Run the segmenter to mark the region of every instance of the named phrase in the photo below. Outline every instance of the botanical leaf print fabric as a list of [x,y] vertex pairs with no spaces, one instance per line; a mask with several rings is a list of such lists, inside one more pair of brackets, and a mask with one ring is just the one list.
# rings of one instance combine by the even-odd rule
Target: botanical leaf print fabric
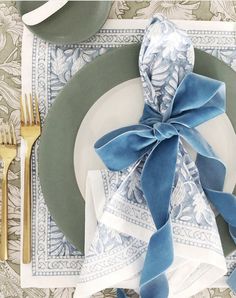
[[166,16],[171,19],[194,20],[221,21],[236,21],[236,6],[234,1],[226,0],[213,0],[209,1],[205,0],[184,1],[172,0],[164,0],[160,1],[114,1],[110,14],[110,18],[149,18],[155,13],[160,13]]
[[[21,84],[20,71],[20,55],[22,31],[23,27],[14,2],[12,1],[1,1],[0,4],[0,124],[9,119],[17,129],[17,138],[19,142],[19,100]],[[114,1],[112,5],[109,18],[117,19],[148,18],[155,13],[161,13],[172,19],[199,20],[226,21],[236,21],[236,1],[220,0],[202,1],[198,0],[190,1],[173,1]],[[0,262],[0,296],[5,298],[10,297],[30,297],[28,298],[43,297],[68,298],[73,297],[74,289],[70,288],[62,289],[21,289],[20,284],[19,272],[20,254],[20,188],[19,190],[20,169],[19,154],[10,168],[9,177],[9,250],[10,258],[8,262]],[[229,289],[208,289],[203,292],[195,296],[195,298],[229,298],[236,297]],[[116,292],[112,289],[108,289],[93,296],[100,298],[108,298],[116,297]],[[198,202],[197,196],[195,199],[195,211],[200,221],[202,217],[207,218],[207,215],[202,214],[202,209]],[[77,63],[82,63],[91,57],[91,53],[84,52],[81,62],[77,60],[78,53],[74,52],[74,59]],[[58,50],[54,58],[58,63],[63,64],[64,55]],[[218,57],[225,62],[234,61],[228,52],[224,57]],[[52,249],[67,251],[68,246],[58,245]],[[67,80],[66,69],[61,77],[62,82]],[[80,65],[73,65],[72,72],[75,73]],[[138,296],[130,291],[129,296],[136,297]],[[231,67],[236,68],[235,61]],[[235,52],[232,52],[231,56],[236,56]],[[218,53],[210,52],[216,56]],[[63,242],[63,234],[61,238]]]

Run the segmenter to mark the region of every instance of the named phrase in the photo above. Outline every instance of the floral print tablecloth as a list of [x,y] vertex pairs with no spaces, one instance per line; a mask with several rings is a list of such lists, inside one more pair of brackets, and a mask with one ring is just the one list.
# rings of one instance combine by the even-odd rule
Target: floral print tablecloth
[[[23,28],[21,20],[15,7],[15,2],[11,1],[0,1],[0,124],[9,119],[17,129],[18,141],[19,139],[19,129],[20,123],[19,102],[21,83],[20,73],[21,61],[20,62],[21,41]],[[0,262],[0,297],[33,297],[31,298],[42,297],[68,298],[73,297],[74,289],[70,288],[64,289],[20,289],[19,265],[20,261],[20,191],[19,187],[20,183],[20,160],[18,155],[10,169],[9,176],[9,231],[10,235],[9,246],[9,252],[10,258],[8,262]],[[153,13],[157,12],[162,13],[172,19],[199,20],[236,21],[236,1],[222,0],[200,1],[201,0],[187,1],[173,1],[117,1],[113,2],[110,14],[110,18],[126,18],[130,19],[135,18],[149,18]],[[195,296],[195,298],[227,298],[236,297],[229,289],[208,289],[203,292]],[[108,289],[97,295],[95,297],[106,298],[110,298],[115,297],[115,291]]]

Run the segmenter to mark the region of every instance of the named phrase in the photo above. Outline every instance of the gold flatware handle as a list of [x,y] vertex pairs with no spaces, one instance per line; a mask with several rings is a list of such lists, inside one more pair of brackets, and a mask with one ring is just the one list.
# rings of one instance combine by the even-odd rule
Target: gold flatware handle
[[21,135],[26,145],[25,159],[24,170],[24,187],[23,210],[23,263],[26,264],[31,262],[31,154],[33,145],[38,138],[41,134],[40,118],[38,104],[38,100],[36,96],[32,97],[31,93],[28,97],[25,93],[25,99],[23,102],[22,96],[20,101],[21,113],[21,130],[20,128]]
[[7,260],[8,258],[8,183],[7,176],[9,165],[10,164],[5,164],[3,169],[2,188],[2,208],[1,213],[2,211],[1,230],[1,236],[0,255],[0,260],[3,261]]
[[23,212],[23,264],[27,264],[31,262],[31,166],[30,162],[31,152],[31,148],[28,148],[25,158],[24,177],[24,191]]

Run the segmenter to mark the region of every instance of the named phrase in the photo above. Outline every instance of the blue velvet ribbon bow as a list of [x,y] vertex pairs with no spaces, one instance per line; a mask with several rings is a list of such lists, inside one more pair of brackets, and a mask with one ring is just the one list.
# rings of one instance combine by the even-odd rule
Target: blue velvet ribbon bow
[[236,240],[236,199],[233,195],[222,192],[225,178],[225,166],[217,157],[206,141],[198,132],[195,127],[225,112],[225,83],[192,73],[188,73],[177,88],[172,104],[164,116],[146,104],[139,124],[121,128],[107,134],[97,141],[95,145],[95,150],[108,168],[113,171],[119,171],[128,167],[145,156],[145,162],[142,170],[141,185],[157,230],[152,236],[149,243],[140,283],[140,293],[142,298],[161,298],[168,297],[168,283],[165,272],[172,263],[174,257],[171,225],[169,213],[170,200],[174,184],[177,155],[181,139],[185,140],[198,153],[196,163],[200,176],[202,187],[208,199],[228,223],[232,237]]

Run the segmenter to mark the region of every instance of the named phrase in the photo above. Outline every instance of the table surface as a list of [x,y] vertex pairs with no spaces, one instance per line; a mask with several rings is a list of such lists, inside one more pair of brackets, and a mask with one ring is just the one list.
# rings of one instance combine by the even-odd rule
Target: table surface
[[[21,65],[20,56],[23,26],[13,1],[1,1],[0,4],[0,123],[10,120],[17,129],[17,138],[19,142],[20,115],[19,108],[19,103],[21,84]],[[58,289],[21,289],[20,284],[19,268],[20,258],[20,159],[18,154],[16,160],[11,166],[9,174],[9,253],[10,257],[8,262],[0,262],[0,297],[27,297],[31,298],[40,297],[53,297],[68,298],[73,297],[74,288]],[[147,18],[158,12],[164,14],[171,19],[194,20],[223,21],[236,21],[236,1],[222,0],[200,1],[202,0],[188,1],[153,1],[149,2],[141,1],[115,1],[112,5],[110,14],[110,18],[117,19]],[[208,289],[203,292],[195,296],[195,298],[227,298],[236,297],[229,289]],[[93,297],[108,298],[116,297],[115,291],[110,288]],[[131,292],[130,296],[134,297]]]

